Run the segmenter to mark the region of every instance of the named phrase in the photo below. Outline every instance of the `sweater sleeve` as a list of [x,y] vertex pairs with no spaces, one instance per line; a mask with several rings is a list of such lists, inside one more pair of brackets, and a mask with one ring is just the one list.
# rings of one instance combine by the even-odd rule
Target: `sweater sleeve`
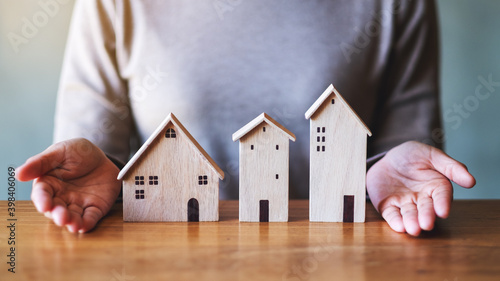
[[432,0],[423,1],[397,1],[393,11],[395,30],[392,43],[391,53],[384,72],[380,90],[380,98],[375,111],[373,132],[376,137],[370,141],[368,149],[369,155],[375,155],[388,150],[406,141],[416,140],[440,147],[443,141],[439,138],[440,130],[440,117],[438,71],[438,32],[435,5]]
[[59,88],[55,117],[54,142],[77,137],[82,137],[91,141],[99,147],[107,154],[122,161],[127,161],[130,151],[130,141],[135,134],[134,124],[127,92],[127,82],[121,78],[119,67],[116,57],[115,30],[115,2],[108,0],[101,1],[93,0],[79,0],[75,5],[66,50]]

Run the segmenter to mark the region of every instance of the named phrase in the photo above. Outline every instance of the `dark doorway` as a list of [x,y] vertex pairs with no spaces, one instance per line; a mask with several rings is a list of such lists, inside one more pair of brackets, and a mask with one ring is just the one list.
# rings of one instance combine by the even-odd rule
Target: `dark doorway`
[[199,220],[199,204],[197,200],[198,199],[192,198],[188,201],[188,222],[198,222]]
[[269,200],[260,200],[260,210],[259,221],[262,222],[269,222]]
[[344,198],[344,203],[343,218],[343,222],[353,222],[354,220],[354,195],[345,195]]

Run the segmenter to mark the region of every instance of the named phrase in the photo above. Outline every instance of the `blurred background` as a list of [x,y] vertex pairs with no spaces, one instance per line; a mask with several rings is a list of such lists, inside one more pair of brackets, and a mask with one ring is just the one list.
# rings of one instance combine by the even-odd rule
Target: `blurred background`
[[[470,191],[455,187],[455,197],[462,199],[470,198],[483,199],[500,198],[500,187],[496,184],[500,177],[500,16],[500,0],[437,0],[441,33],[441,71],[442,105],[446,153],[466,164],[477,180],[477,186]],[[20,1],[0,0],[0,130],[1,134],[0,149],[0,200],[7,199],[7,168],[20,166],[27,158],[42,151],[50,145],[52,140],[53,120],[58,82],[74,0],[62,0]],[[17,200],[30,200],[31,184],[17,182]],[[56,3],[48,14],[40,3]],[[22,36],[22,26],[29,26],[25,32],[26,36]]]

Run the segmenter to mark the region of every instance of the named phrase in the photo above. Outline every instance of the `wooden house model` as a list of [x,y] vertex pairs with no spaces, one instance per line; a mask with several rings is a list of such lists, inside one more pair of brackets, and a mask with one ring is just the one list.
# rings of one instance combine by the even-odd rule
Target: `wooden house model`
[[232,136],[233,141],[239,140],[239,172],[239,220],[245,222],[288,222],[289,180],[289,140],[295,141],[295,135],[266,114],[263,113],[236,132]]
[[366,187],[366,161],[367,135],[371,137],[371,132],[355,112],[331,84],[305,113],[305,117],[310,120],[310,221],[325,222],[365,222]]
[[123,180],[123,215],[124,221],[219,221],[219,179],[224,179],[224,173],[171,112],[156,130],[120,172],[117,180]]

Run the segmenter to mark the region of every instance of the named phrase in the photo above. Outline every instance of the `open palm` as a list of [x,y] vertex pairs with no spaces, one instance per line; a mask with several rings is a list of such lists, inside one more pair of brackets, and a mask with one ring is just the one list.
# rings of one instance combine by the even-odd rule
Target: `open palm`
[[34,180],[31,197],[34,204],[38,211],[43,213],[54,221],[58,226],[66,226],[70,232],[86,232],[92,229],[96,224],[110,209],[119,194],[121,186],[120,182],[116,180],[119,170],[105,155],[100,149],[87,140],[83,139],[72,139],[51,146],[43,152],[27,160],[17,171],[18,180],[25,181]]
[[431,146],[412,141],[404,143],[390,150],[383,158],[370,168],[367,174],[367,189],[372,203],[393,230],[400,232],[406,232],[412,235],[419,235],[422,230],[431,230],[434,226],[436,215],[444,219],[448,216],[453,196],[453,189],[450,180],[466,188],[471,188],[475,183],[475,179],[467,170],[466,166],[450,157],[440,150]]

